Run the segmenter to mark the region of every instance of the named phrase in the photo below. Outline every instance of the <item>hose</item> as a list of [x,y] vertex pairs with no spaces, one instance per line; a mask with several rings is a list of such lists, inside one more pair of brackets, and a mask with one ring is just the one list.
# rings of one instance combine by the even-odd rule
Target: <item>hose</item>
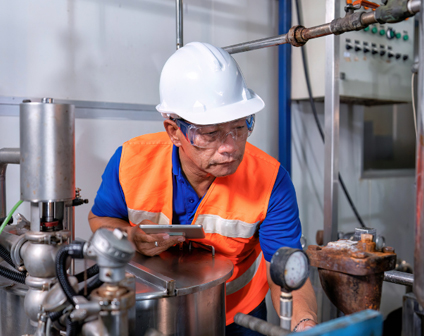
[[26,278],[25,274],[14,271],[2,266],[0,266],[0,276],[2,276],[18,283],[25,284],[25,278]]
[[4,228],[8,223],[13,214],[16,210],[23,202],[22,200],[19,200],[11,210],[8,215],[4,220],[1,226],[0,227],[0,235],[4,229]]
[[[86,297],[90,295],[93,290],[103,285],[103,281],[100,280],[98,276],[96,276],[95,279],[94,279],[88,283],[87,287],[85,289],[84,287],[79,290],[78,295],[82,295],[86,296]],[[85,291],[86,289],[86,293]]]
[[[306,51],[303,46],[301,49],[302,60],[305,76],[308,93],[311,106],[315,121],[321,138],[324,143],[325,141],[324,133],[320,123],[316,109],[315,103],[313,99],[308,68],[306,60]],[[340,184],[349,204],[357,219],[359,223],[362,227],[366,227],[347,189],[342,178],[341,174],[339,172],[338,177]],[[300,0],[295,0],[297,16],[298,25],[302,25],[301,15]]]
[[74,241],[71,244],[63,246],[58,252],[56,258],[56,271],[58,280],[63,291],[69,302],[74,306],[75,306],[74,298],[77,294],[71,285],[68,278],[67,273],[66,261],[68,257],[79,259],[83,258],[83,249],[85,242]]
[[99,273],[99,268],[97,264],[95,264],[84,271],[79,273],[76,276],[75,274],[76,279],[77,277],[78,283],[82,282],[87,279],[87,280],[96,275]]
[[75,336],[77,335],[79,323],[76,321],[72,321],[69,316],[68,316],[66,320],[66,336]]
[[9,252],[4,246],[0,245],[0,257],[10,265],[13,267],[15,267],[15,265],[10,256],[10,254]]
[[57,320],[63,315],[64,311],[63,309],[62,311],[54,312],[49,313],[48,315],[49,319],[53,322]]

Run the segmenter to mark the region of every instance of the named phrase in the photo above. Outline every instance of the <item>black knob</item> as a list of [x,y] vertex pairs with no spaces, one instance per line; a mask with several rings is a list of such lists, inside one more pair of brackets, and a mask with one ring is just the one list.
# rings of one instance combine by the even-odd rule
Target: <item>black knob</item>
[[383,56],[387,53],[386,52],[385,50],[381,50],[380,52],[380,56]]
[[362,48],[360,46],[356,45],[355,46],[355,50],[356,52],[361,51]]
[[388,54],[388,58],[390,58],[394,57],[394,54],[393,53],[389,51]]
[[387,38],[389,39],[393,39],[395,36],[395,32],[392,28],[388,28],[387,32],[386,33]]
[[401,56],[401,54],[397,53],[395,57],[397,59],[399,59]]
[[364,53],[368,53],[370,51],[369,47],[365,46],[364,45],[363,51]]
[[352,45],[350,44],[346,44],[346,49],[348,50],[352,49]]
[[408,60],[409,56],[407,55],[403,55],[403,59],[404,61]]
[[376,48],[372,48],[372,51],[371,51],[373,55],[378,53],[378,52]]

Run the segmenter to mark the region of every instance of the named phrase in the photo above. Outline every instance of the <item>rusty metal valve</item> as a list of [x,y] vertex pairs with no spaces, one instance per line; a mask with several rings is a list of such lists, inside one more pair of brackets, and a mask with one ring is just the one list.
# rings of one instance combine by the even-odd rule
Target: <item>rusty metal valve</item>
[[392,247],[384,247],[380,253],[376,249],[376,245],[371,234],[361,234],[361,241],[345,240],[340,240],[328,243],[324,248],[316,245],[310,245],[306,252],[310,260],[310,265],[318,268],[320,280],[323,288],[330,301],[341,311],[345,314],[349,314],[366,309],[371,309],[378,310],[380,305],[382,285],[384,277],[384,272],[395,268],[396,260],[396,255]]

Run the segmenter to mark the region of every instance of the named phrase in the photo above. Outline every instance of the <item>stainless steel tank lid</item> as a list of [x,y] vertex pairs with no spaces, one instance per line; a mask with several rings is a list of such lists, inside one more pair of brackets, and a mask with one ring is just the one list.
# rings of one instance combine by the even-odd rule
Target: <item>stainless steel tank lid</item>
[[223,283],[230,278],[233,272],[233,265],[231,261],[222,255],[217,254],[213,257],[210,251],[202,249],[192,249],[190,252],[187,248],[181,249],[174,247],[154,257],[148,257],[137,253],[127,267],[127,271],[136,277],[136,299],[141,300],[172,296],[177,296],[186,295],[205,290],[216,286]]

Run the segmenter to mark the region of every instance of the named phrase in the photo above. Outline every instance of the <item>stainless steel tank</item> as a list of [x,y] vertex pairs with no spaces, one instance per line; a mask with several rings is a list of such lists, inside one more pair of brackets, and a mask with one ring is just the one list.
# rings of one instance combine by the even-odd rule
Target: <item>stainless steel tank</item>
[[21,200],[33,202],[65,201],[73,199],[75,195],[75,127],[74,106],[67,104],[55,104],[51,98],[45,98],[41,103],[35,102],[28,102],[20,104],[20,150],[21,158],[20,165],[21,187]]
[[165,335],[198,336],[220,336],[225,334],[225,282],[231,277],[233,270],[233,264],[226,258],[217,254],[213,257],[211,252],[203,249],[195,249],[191,250],[175,247],[155,257],[147,257],[137,253],[128,266],[127,271],[135,275],[136,279],[136,325],[137,335],[144,335],[149,329],[153,329]]

